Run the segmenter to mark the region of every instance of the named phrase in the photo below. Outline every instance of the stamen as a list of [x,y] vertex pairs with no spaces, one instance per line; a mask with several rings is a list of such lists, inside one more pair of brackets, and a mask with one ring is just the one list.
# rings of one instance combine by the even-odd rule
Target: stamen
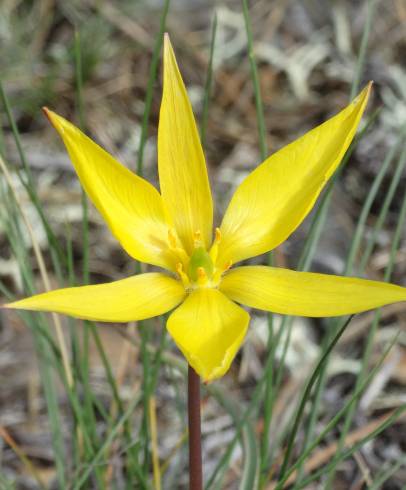
[[194,232],[193,241],[194,239],[194,248],[198,248],[202,246],[202,243],[201,232],[202,231],[198,230]]
[[223,272],[226,272],[227,271],[232,267],[233,263],[230,259],[229,261],[224,264],[223,268]]
[[174,230],[170,229],[168,229],[168,239],[169,245],[171,249],[176,249],[177,247],[177,243],[176,236]]
[[185,288],[188,288],[190,285],[190,281],[188,277],[183,270],[183,266],[181,262],[179,262],[176,266],[176,270]]
[[229,262],[224,263],[222,267],[216,268],[212,278],[212,282],[215,284],[219,283],[221,279],[221,276],[231,268],[233,264],[231,260],[227,261]]
[[216,263],[217,258],[218,254],[218,246],[221,240],[221,232],[220,228],[216,227],[215,232],[215,236],[212,247],[211,248],[209,254],[211,259],[213,263]]
[[177,236],[175,231],[172,229],[168,229],[168,238],[167,236],[169,248],[172,253],[172,256],[174,256],[174,260],[179,260],[182,262],[182,266],[185,267],[189,260],[189,258],[185,251],[182,247]]
[[208,280],[207,274],[205,269],[202,267],[198,267],[197,270],[197,274],[198,278],[197,281],[200,286],[203,286],[207,284]]

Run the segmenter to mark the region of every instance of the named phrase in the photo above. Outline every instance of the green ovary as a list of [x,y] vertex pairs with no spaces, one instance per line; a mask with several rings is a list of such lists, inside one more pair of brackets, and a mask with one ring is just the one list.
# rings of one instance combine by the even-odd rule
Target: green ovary
[[208,278],[211,278],[213,273],[214,268],[213,263],[208,252],[202,247],[196,247],[190,259],[188,268],[188,272],[189,278],[193,281],[198,281],[198,269],[202,267],[205,271]]

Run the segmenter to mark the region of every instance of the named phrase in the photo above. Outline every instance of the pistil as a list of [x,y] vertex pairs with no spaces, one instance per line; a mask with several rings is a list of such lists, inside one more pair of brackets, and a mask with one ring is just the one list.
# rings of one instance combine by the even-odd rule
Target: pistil
[[199,282],[199,277],[202,278],[202,270],[207,280],[211,279],[214,271],[214,266],[210,256],[203,246],[199,246],[195,248],[190,258],[188,269],[188,274],[190,278],[193,282]]

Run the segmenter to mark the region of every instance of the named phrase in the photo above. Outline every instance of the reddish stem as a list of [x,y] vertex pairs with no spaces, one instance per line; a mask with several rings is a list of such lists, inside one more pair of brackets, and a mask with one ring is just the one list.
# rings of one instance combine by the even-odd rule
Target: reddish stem
[[203,490],[202,466],[201,443],[201,427],[200,404],[200,378],[189,364],[188,375],[188,411],[189,433],[189,469],[190,481],[189,486],[190,490]]

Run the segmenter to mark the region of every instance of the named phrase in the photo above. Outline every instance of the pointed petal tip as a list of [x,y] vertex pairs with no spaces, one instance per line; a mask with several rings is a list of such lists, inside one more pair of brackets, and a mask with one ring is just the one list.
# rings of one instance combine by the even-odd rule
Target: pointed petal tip
[[369,98],[370,95],[375,83],[373,80],[370,80],[367,85],[365,89],[366,89],[367,94],[367,98]]
[[109,283],[58,289],[42,293],[4,305],[5,308],[56,313],[62,314],[81,319],[96,321],[125,323],[154,317],[173,309],[183,301],[185,293],[184,288],[174,279],[162,273],[145,273]]
[[369,95],[373,87],[374,83],[373,79],[372,81],[371,79],[367,84],[364,89],[367,93],[369,97]]
[[52,110],[48,108],[50,107],[44,106],[43,105],[42,110],[46,117],[51,118],[54,116],[57,116],[57,114]]
[[80,131],[69,121],[55,112],[49,109],[48,107],[44,106],[42,109],[45,115],[51,124],[54,128],[59,134],[66,144],[64,137],[65,132],[71,132],[75,133]]
[[52,123],[51,118],[52,111],[46,106],[44,106],[43,105],[42,110],[44,114],[51,123]]
[[[332,117],[269,157],[250,174],[240,185],[235,192],[225,213],[220,229],[224,238],[218,248],[217,264],[222,264],[231,259],[234,263],[269,251],[284,242],[301,223],[313,207],[326,182],[333,174],[353,139],[363,113],[367,105],[373,83],[371,80],[352,100],[345,108]],[[270,195],[269,188],[275,189]]]
[[358,111],[364,112],[362,111],[364,111],[369,99],[372,89],[374,83],[373,81],[369,81],[356,96],[352,99],[351,104],[347,107],[351,107],[358,106],[357,112]]
[[58,124],[58,119],[62,119],[60,115],[59,117],[54,111],[50,110],[47,106],[43,106],[42,109],[42,110],[44,114],[52,125],[56,130],[59,130],[60,124]]
[[174,55],[173,48],[171,43],[169,34],[166,31],[164,34],[163,51],[164,57],[164,61],[168,61],[167,62],[171,61],[172,55],[174,58]]
[[0,308],[13,309],[26,309],[26,305],[32,297],[28,297],[24,298],[18,299],[9,303],[6,303],[0,306]]
[[18,300],[13,302],[0,305],[0,309],[24,309],[23,305],[21,308],[20,304],[21,304],[23,300]]
[[191,254],[194,248],[193,235],[196,230],[201,230],[205,247],[209,247],[211,240],[213,206],[210,187],[204,155],[191,105],[168,34],[164,35],[163,57],[163,89],[158,132],[158,165],[161,194],[170,215],[173,219],[177,233],[186,251]]
[[285,315],[312,317],[332,317],[358,313],[391,304],[402,302],[406,300],[406,288],[389,283],[358,278],[297,271],[287,269],[263,266],[245,266],[235,268],[228,274],[224,276],[219,289],[232,300],[250,307]]
[[354,99],[353,101],[356,105],[361,99],[365,100],[365,104],[368,100],[374,83],[371,79],[371,81],[369,81],[359,94]]

